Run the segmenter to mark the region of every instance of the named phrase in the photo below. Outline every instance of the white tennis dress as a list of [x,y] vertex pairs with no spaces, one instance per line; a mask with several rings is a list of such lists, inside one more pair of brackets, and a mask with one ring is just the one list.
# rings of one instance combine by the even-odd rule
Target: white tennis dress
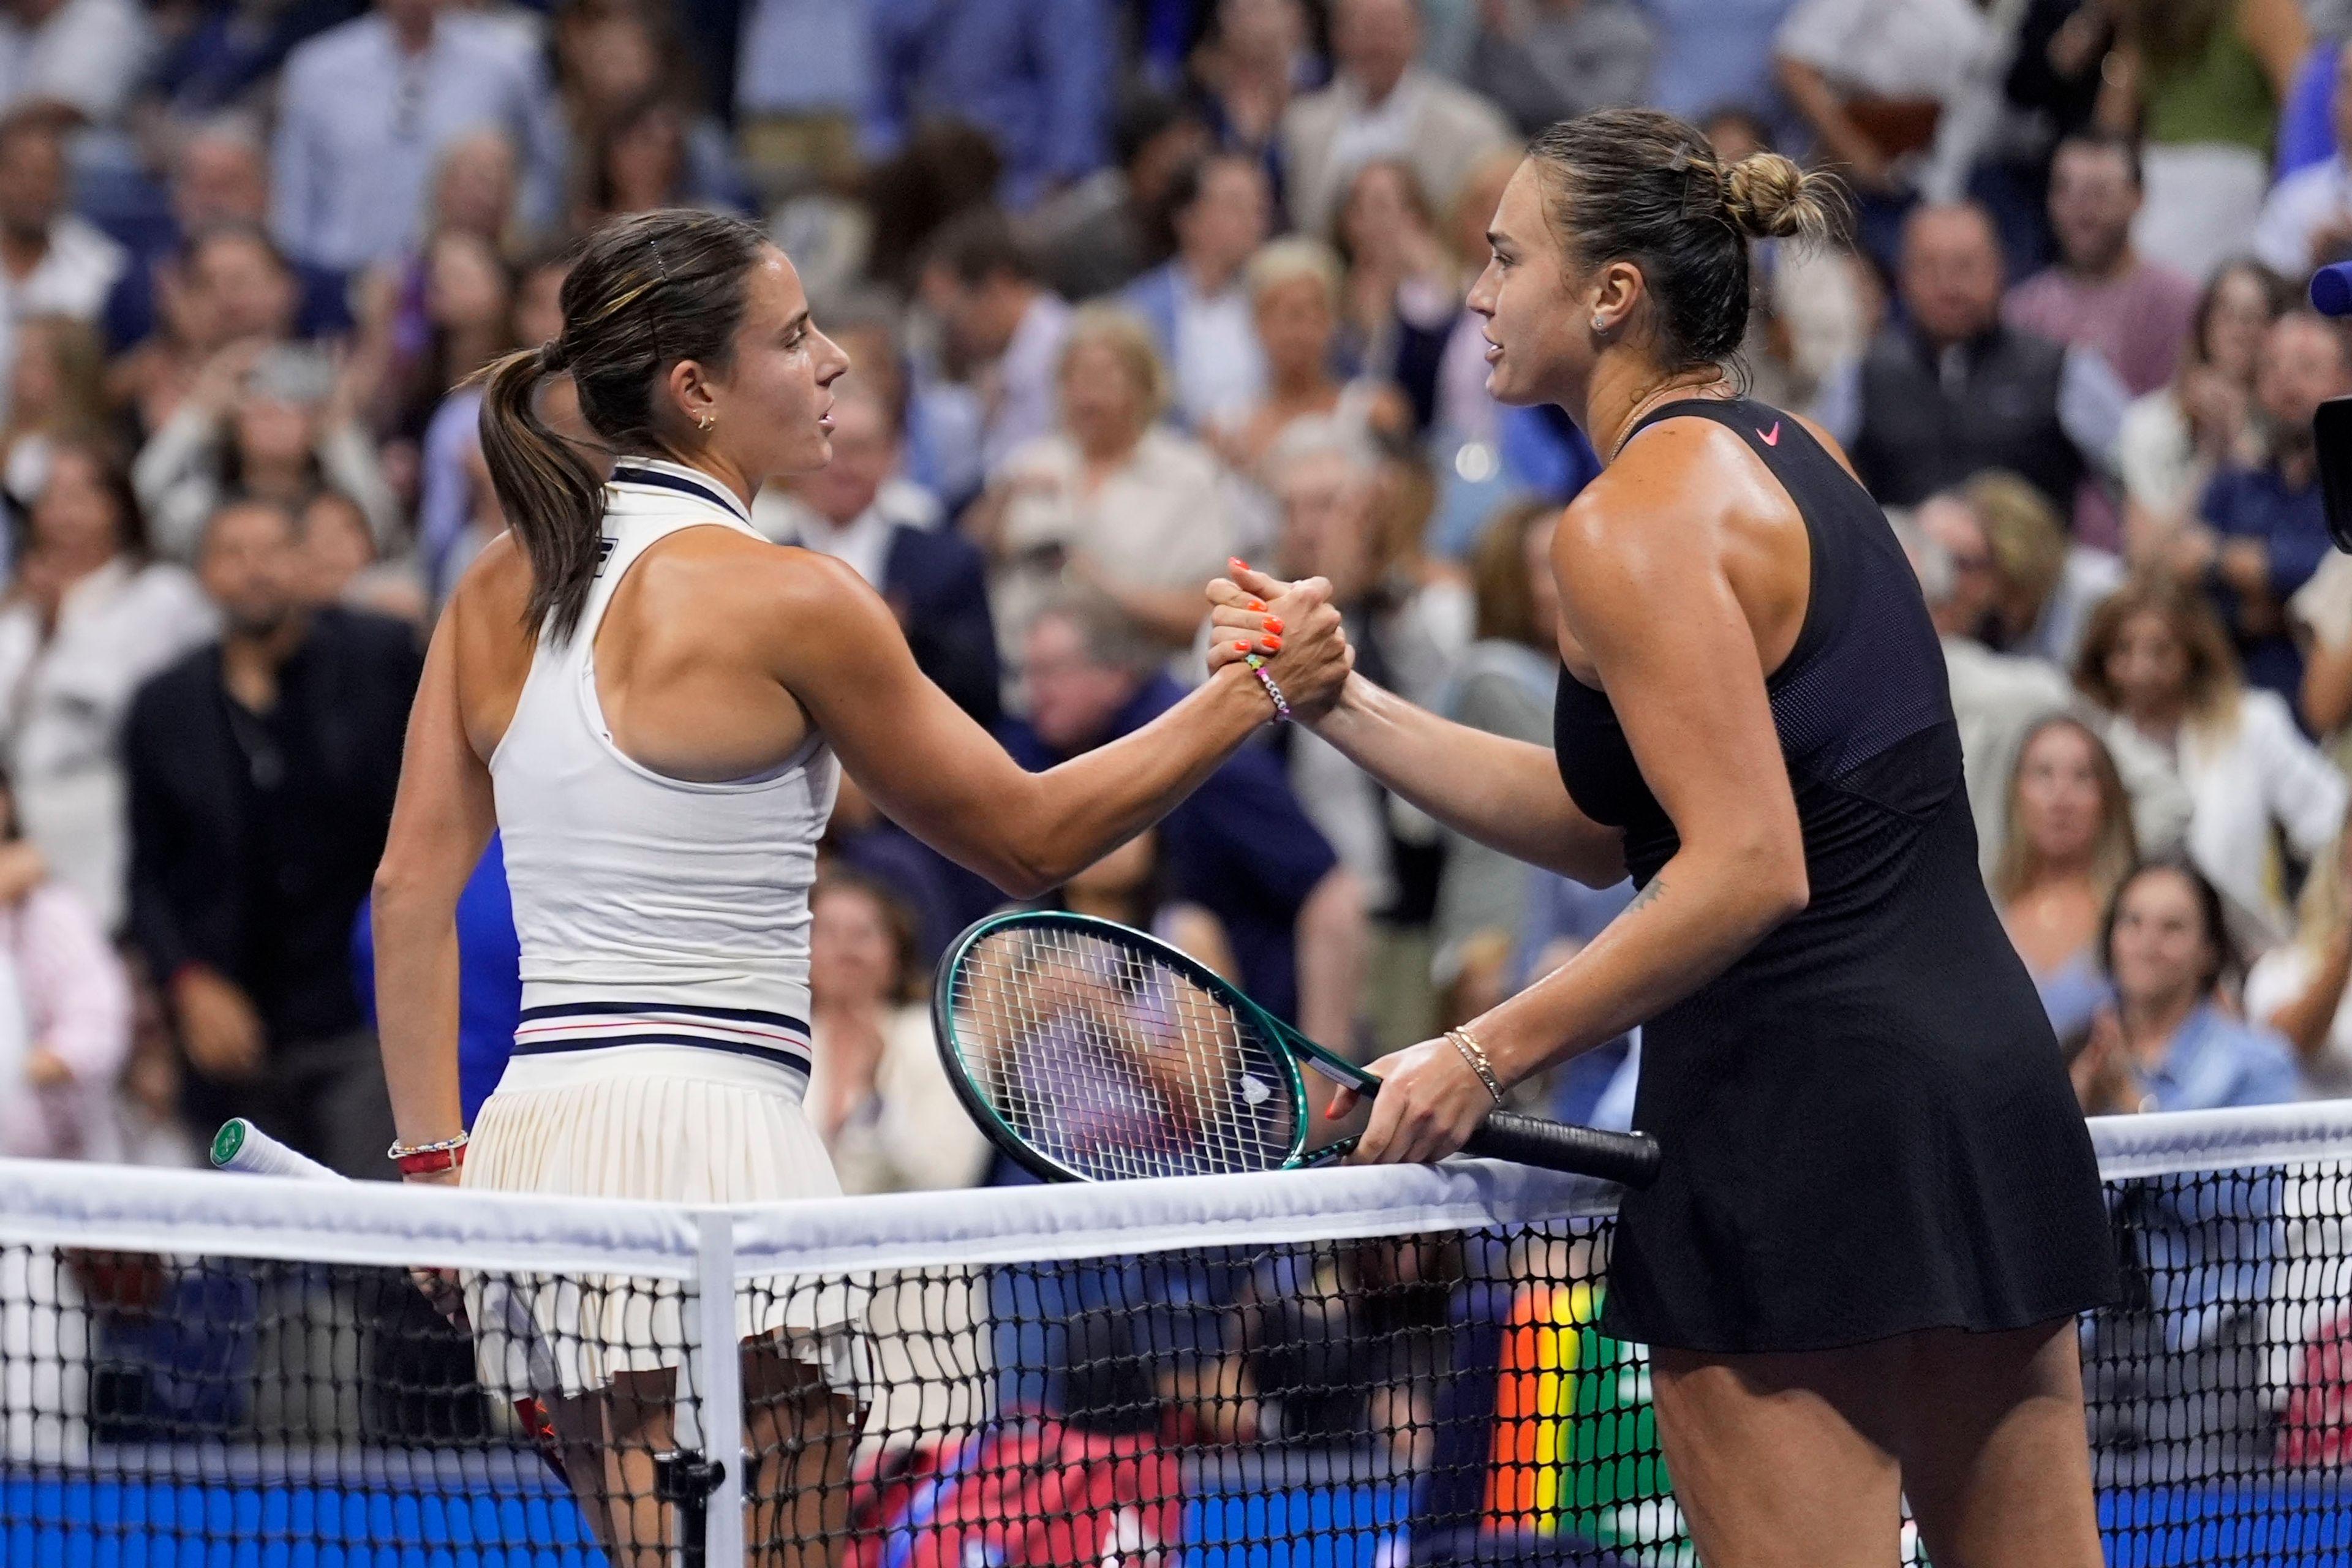
[[[602,562],[575,631],[562,641],[542,633],[512,721],[489,763],[521,956],[522,1007],[512,1059],[473,1125],[464,1184],[506,1190],[719,1204],[839,1194],[830,1157],[802,1109],[812,1060],[809,1014],[810,885],[838,783],[838,764],[817,736],[772,773],[722,784],[680,781],[652,772],[621,752],[603,717],[593,658],[597,629],[616,586],[650,545],[684,529],[716,525],[759,538],[734,496],[698,470],[657,459],[625,458],[608,489]],[[541,1342],[529,1346],[509,1302],[478,1302],[486,1383],[542,1395],[550,1356],[567,1394],[609,1384],[614,1372],[677,1365],[684,1327],[675,1284],[614,1279],[539,1282],[517,1292]],[[738,1292],[739,1332],[773,1337],[845,1391],[855,1391],[856,1302],[780,1288]]]

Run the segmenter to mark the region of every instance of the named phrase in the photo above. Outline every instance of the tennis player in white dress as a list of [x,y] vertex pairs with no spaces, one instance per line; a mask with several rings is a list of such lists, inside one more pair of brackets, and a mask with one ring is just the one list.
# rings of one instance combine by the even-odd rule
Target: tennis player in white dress
[[[1328,705],[1351,661],[1319,582],[1275,603],[1263,671],[1232,665],[1144,730],[1043,774],[1026,773],[916,668],[893,613],[854,573],[824,556],[767,543],[748,524],[748,502],[764,480],[825,463],[831,385],[848,362],[814,325],[793,266],[758,230],[731,218],[673,210],[623,219],[590,238],[563,287],[562,335],[493,367],[481,416],[485,453],[509,528],[469,568],[436,627],[410,726],[399,796],[373,900],[383,1047],[401,1141],[392,1152],[408,1180],[595,1196],[732,1204],[833,1194],[839,1185],[801,1103],[809,1071],[808,893],[841,768],[907,828],[1018,896],[1050,889],[1161,816],[1276,711]],[[568,1478],[612,1560],[646,1568],[668,1562],[675,1525],[655,1496],[652,1457],[669,1449],[682,1331],[676,1304],[650,1309],[646,1282],[592,1279],[525,1293]],[[839,1558],[860,1404],[856,1301],[747,1290],[738,1303],[752,1467],[745,1474],[751,1561],[813,1567]],[[512,1062],[467,1141],[457,1090],[456,900],[494,828],[502,830],[522,960],[524,1006]],[[613,475],[551,429],[538,410],[545,382],[567,374]],[[518,1384],[517,1348],[494,1332],[482,1342],[486,1381]]]

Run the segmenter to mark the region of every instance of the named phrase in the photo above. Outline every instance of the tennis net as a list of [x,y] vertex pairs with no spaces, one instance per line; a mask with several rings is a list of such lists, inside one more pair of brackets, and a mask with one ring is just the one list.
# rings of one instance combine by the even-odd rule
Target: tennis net
[[[1598,1327],[1612,1223],[1609,1188],[1506,1165],[1325,1171],[718,1209],[0,1162],[0,1563],[458,1567],[755,1563],[804,1568],[1419,1568],[1424,1564],[1672,1564],[1693,1561],[1649,1413],[1646,1355]],[[2352,1562],[2352,1102],[2095,1122],[2127,1299],[2082,1327],[2101,1519],[2116,1564]]]

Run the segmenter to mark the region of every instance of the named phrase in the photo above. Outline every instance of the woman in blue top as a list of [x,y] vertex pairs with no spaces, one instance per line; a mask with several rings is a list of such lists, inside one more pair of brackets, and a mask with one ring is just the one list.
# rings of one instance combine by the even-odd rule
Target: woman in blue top
[[2184,860],[2163,859],[2142,865],[2120,887],[2107,914],[2101,952],[2116,994],[2112,1005],[2100,1010],[2072,1070],[2078,1096],[2088,1114],[2211,1110],[2290,1101],[2299,1098],[2300,1085],[2291,1048],[2278,1035],[2224,1012],[2217,1001],[2221,981],[2236,968],[2234,951],[2222,922],[2221,899],[2210,882]]

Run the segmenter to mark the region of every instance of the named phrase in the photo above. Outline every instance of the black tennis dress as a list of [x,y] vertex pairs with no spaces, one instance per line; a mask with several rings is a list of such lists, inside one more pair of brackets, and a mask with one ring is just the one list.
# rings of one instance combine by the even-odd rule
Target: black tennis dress
[[[1706,417],[1738,433],[1784,487],[1802,517],[1811,544],[1811,590],[1799,640],[1767,688],[1804,837],[1811,897],[1807,909],[1644,1028],[1635,1124],[1660,1139],[1665,1158],[1654,1186],[1624,1197],[1603,1311],[1608,1332],[1654,1345],[1721,1352],[1831,1349],[1936,1326],[1990,1331],[2022,1327],[2109,1301],[2118,1286],[2094,1152],[2049,1023],[1982,884],[1942,652],[1911,570],[1879,507],[1795,418],[1749,400],[1691,400],[1665,405],[1645,418]],[[1562,778],[1580,810],[1623,831],[1628,870],[1644,886],[1678,849],[1676,830],[1643,781],[1607,696],[1564,673],[1559,688],[1555,740]]]

